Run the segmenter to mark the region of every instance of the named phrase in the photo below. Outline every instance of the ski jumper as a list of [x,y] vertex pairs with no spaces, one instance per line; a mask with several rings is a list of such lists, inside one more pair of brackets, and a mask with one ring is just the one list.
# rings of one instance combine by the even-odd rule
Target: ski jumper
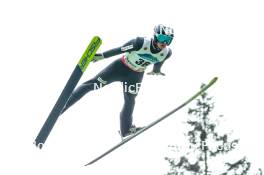
[[93,78],[85,82],[78,87],[74,91],[70,97],[63,110],[62,113],[89,92],[97,89],[116,81],[122,82],[123,86],[124,104],[120,114],[120,127],[121,135],[125,135],[129,132],[129,128],[132,126],[133,112],[135,104],[135,98],[137,95],[143,78],[144,72],[147,66],[154,64],[153,72],[160,72],[161,67],[165,60],[171,56],[171,50],[167,47],[163,49],[156,48],[153,44],[153,39],[151,39],[140,37],[131,40],[122,46],[106,51],[101,54],[106,58],[110,57],[124,53],[122,57],[114,61],[109,65],[105,68]]

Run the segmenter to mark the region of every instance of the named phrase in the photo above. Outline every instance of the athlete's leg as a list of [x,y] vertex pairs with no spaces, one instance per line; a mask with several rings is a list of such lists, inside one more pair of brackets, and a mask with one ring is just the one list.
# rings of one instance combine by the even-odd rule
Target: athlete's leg
[[65,111],[79,100],[86,94],[91,91],[98,89],[115,81],[120,81],[121,77],[120,76],[119,70],[122,63],[118,60],[116,60],[104,69],[98,74],[93,78],[82,84],[75,90],[73,92],[67,102],[64,108],[61,113],[61,114],[65,112]]
[[128,133],[129,133],[129,129],[131,128],[133,121],[133,112],[135,104],[135,99],[137,95],[140,88],[141,82],[143,78],[143,74],[145,73],[132,72],[126,79],[128,81],[123,82],[124,101],[124,104],[122,110],[120,114],[120,127],[121,135],[124,136]]

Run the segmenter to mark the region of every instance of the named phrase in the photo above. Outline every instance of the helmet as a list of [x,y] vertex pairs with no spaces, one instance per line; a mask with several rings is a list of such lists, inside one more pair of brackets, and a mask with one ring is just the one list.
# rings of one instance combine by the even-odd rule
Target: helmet
[[155,25],[154,32],[154,41],[157,42],[164,43],[168,45],[170,45],[173,39],[174,35],[174,30],[172,28],[164,26],[165,25],[160,24],[156,26]]

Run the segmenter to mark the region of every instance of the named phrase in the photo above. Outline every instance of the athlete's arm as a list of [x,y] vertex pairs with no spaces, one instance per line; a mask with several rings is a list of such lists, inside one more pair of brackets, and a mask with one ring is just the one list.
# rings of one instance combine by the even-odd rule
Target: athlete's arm
[[142,47],[144,42],[144,38],[142,37],[138,37],[129,41],[123,45],[119,47],[111,49],[111,50],[106,51],[102,53],[105,58],[111,57],[117,55],[121,54],[125,52],[137,51],[138,50]]
[[161,72],[161,68],[164,63],[167,59],[171,57],[172,53],[171,49],[169,49],[169,51],[167,55],[163,61],[161,62],[156,63],[154,64],[152,72],[148,73],[151,74],[159,73],[164,74],[162,73]]
[[105,58],[107,58],[121,54],[127,52],[136,51],[140,49],[143,45],[144,41],[144,38],[142,37],[138,37],[129,41],[123,45],[119,47],[111,49],[102,53],[95,54],[94,59],[93,57],[93,62],[95,62],[101,60]]

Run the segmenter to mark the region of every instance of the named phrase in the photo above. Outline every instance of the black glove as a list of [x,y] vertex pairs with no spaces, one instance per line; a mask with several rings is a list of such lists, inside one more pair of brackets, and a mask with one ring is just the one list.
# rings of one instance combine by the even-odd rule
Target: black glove
[[165,76],[165,74],[159,71],[160,72],[156,72],[152,71],[146,74],[149,75],[160,75]]
[[104,59],[104,58],[103,54],[95,54],[93,58],[92,62],[94,62],[94,63],[103,59]]

